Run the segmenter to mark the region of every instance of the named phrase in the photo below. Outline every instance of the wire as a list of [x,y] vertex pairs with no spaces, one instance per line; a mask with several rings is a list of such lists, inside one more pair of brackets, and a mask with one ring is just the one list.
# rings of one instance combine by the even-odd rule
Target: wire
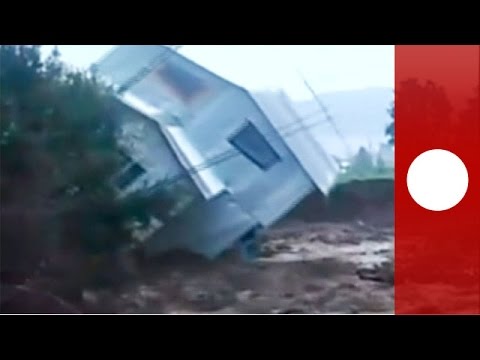
[[341,140],[343,142],[348,155],[351,156],[352,152],[348,143],[343,135],[338,128],[334,120],[330,114],[329,113],[326,107],[320,99],[314,90],[303,76],[302,77],[305,85],[311,93],[314,99],[317,103],[321,110],[325,115],[327,120],[330,124],[334,130],[337,135]]
[[[159,184],[154,186],[147,190],[149,192],[153,192],[157,189],[162,186],[174,184],[191,175],[194,175],[225,162],[242,155],[240,152],[235,149],[232,149],[225,151],[218,154],[198,165],[186,169],[179,174],[175,176],[168,178],[164,181]],[[322,121],[310,125],[302,127],[282,133],[279,132],[281,137],[290,137],[300,132],[319,125],[326,121]],[[274,137],[271,135],[265,135],[261,134],[269,141],[274,140]],[[286,124],[281,128],[291,126],[293,122],[289,124]]]

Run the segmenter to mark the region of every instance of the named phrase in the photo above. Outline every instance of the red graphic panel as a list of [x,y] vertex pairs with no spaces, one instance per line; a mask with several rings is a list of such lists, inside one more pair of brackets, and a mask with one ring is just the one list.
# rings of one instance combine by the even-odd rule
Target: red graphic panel
[[[480,46],[396,46],[395,61],[395,260],[395,310],[397,314],[480,314],[480,87]],[[432,149],[444,149],[452,152],[462,159],[468,171],[469,181],[468,191],[462,201],[454,207],[445,211],[430,211],[419,206],[409,194],[406,180],[409,167],[418,155]]]

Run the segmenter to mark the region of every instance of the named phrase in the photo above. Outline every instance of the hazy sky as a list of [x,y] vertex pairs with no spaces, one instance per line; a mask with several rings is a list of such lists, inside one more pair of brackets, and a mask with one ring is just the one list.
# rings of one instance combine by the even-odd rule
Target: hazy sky
[[[250,90],[276,89],[282,88],[295,100],[307,99],[311,97],[300,77],[299,72],[310,82],[315,91],[321,93],[375,87],[385,87],[394,88],[394,46],[334,45],[216,45],[185,45],[179,52],[222,76]],[[59,45],[59,49],[65,61],[79,67],[86,67],[97,60],[109,50],[113,48],[113,45]],[[49,52],[54,46],[45,46],[44,51]]]

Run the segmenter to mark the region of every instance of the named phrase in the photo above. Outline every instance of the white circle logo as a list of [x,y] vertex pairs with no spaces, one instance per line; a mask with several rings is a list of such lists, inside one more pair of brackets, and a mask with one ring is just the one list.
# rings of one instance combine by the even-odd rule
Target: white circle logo
[[419,155],[410,165],[407,176],[407,186],[410,194],[416,203],[427,210],[436,211],[444,211],[452,208],[458,204],[466,194],[468,187],[468,171],[462,160],[458,156],[451,152],[440,149],[433,149],[425,152]]

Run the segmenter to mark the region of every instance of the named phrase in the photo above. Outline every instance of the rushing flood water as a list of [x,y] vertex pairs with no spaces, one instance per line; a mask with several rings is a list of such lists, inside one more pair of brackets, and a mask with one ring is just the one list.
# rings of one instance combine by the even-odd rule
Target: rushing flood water
[[329,244],[320,242],[291,244],[288,251],[283,251],[268,258],[263,258],[259,261],[266,262],[276,262],[305,261],[332,258],[342,261],[358,264],[362,267],[373,267],[389,260],[393,249],[393,242],[382,242],[365,240],[358,244]]

